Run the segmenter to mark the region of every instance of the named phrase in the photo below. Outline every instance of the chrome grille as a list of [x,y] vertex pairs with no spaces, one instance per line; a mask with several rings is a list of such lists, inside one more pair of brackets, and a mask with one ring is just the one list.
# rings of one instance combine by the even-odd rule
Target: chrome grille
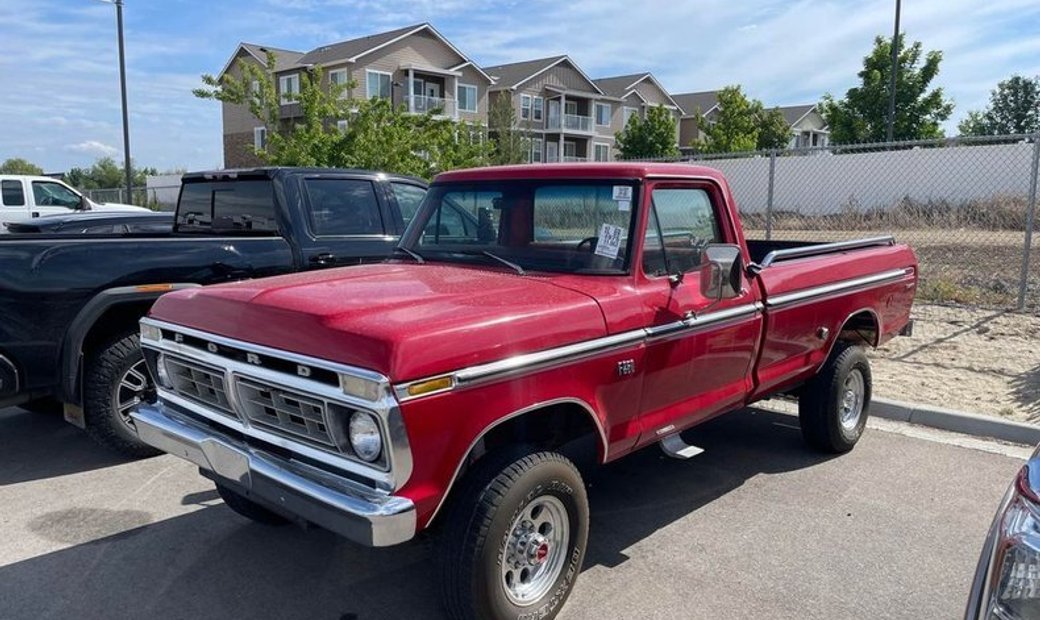
[[167,355],[164,359],[165,366],[174,391],[181,396],[209,406],[226,415],[237,418],[228,399],[226,380],[223,371],[188,360],[173,357]]
[[286,434],[313,442],[336,450],[337,446],[329,430],[328,407],[325,401],[308,396],[298,392],[240,377],[235,378],[241,410],[251,424],[269,428],[281,434]]

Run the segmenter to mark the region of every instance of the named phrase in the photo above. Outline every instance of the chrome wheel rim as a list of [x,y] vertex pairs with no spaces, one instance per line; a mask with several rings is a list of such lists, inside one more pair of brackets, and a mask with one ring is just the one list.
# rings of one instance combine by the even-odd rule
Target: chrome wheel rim
[[865,382],[862,372],[858,369],[852,369],[845,380],[840,403],[840,420],[842,427],[846,430],[852,430],[856,428],[860,420],[863,408],[865,393]]
[[130,414],[132,409],[143,402],[149,401],[152,397],[153,387],[149,377],[145,361],[142,359],[135,363],[124,373],[116,387],[114,400],[116,412],[120,420],[132,430],[136,430]]
[[501,584],[508,598],[517,606],[526,606],[538,601],[549,592],[558,578],[565,564],[569,540],[569,522],[567,510],[559,499],[550,495],[542,495],[529,502],[522,510],[509,528],[501,566]]

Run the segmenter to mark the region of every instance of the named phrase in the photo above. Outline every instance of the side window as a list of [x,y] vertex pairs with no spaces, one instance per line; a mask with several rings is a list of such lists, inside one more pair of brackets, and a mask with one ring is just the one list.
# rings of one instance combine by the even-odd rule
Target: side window
[[385,233],[374,188],[372,182],[366,180],[321,178],[323,179],[307,179],[306,184],[310,207],[310,220],[313,233],[317,236],[371,235],[381,235]]
[[0,183],[0,191],[2,191],[2,202],[3,206],[26,206],[23,186],[21,181],[15,180],[5,180]]
[[647,234],[657,239],[646,239],[644,251],[644,271],[650,275],[662,275],[666,273],[688,272],[699,267],[702,250],[706,245],[721,242],[718,225],[709,195],[705,190],[694,188],[657,188],[652,191],[652,208]]
[[191,232],[229,234],[267,235],[277,233],[273,185],[269,179],[240,179],[235,180],[187,182],[183,184],[177,207],[177,226],[179,232]]
[[32,186],[35,203],[39,206],[56,206],[70,208],[70,209],[77,208],[80,204],[80,197],[68,188],[58,183],[42,181],[33,181]]
[[391,183],[391,187],[406,225],[413,219],[427,191],[417,186],[401,183]]

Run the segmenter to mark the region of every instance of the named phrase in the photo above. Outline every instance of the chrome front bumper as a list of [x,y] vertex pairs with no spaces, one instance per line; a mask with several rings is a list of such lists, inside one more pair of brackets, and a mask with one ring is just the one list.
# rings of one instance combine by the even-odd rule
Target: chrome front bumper
[[279,513],[300,518],[367,546],[389,546],[409,540],[414,536],[416,527],[416,510],[411,500],[381,492],[354,481],[311,466],[257,450],[235,439],[177,413],[161,403],[141,406],[131,413],[140,439],[147,444],[196,464],[205,475],[240,492],[254,501]]

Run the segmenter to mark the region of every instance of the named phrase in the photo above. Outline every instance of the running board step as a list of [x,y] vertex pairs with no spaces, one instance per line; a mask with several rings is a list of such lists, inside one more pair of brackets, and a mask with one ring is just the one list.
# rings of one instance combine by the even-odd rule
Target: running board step
[[674,433],[661,439],[659,444],[664,453],[670,457],[682,460],[688,459],[703,453],[704,449],[699,447],[687,444],[682,438],[679,433]]

